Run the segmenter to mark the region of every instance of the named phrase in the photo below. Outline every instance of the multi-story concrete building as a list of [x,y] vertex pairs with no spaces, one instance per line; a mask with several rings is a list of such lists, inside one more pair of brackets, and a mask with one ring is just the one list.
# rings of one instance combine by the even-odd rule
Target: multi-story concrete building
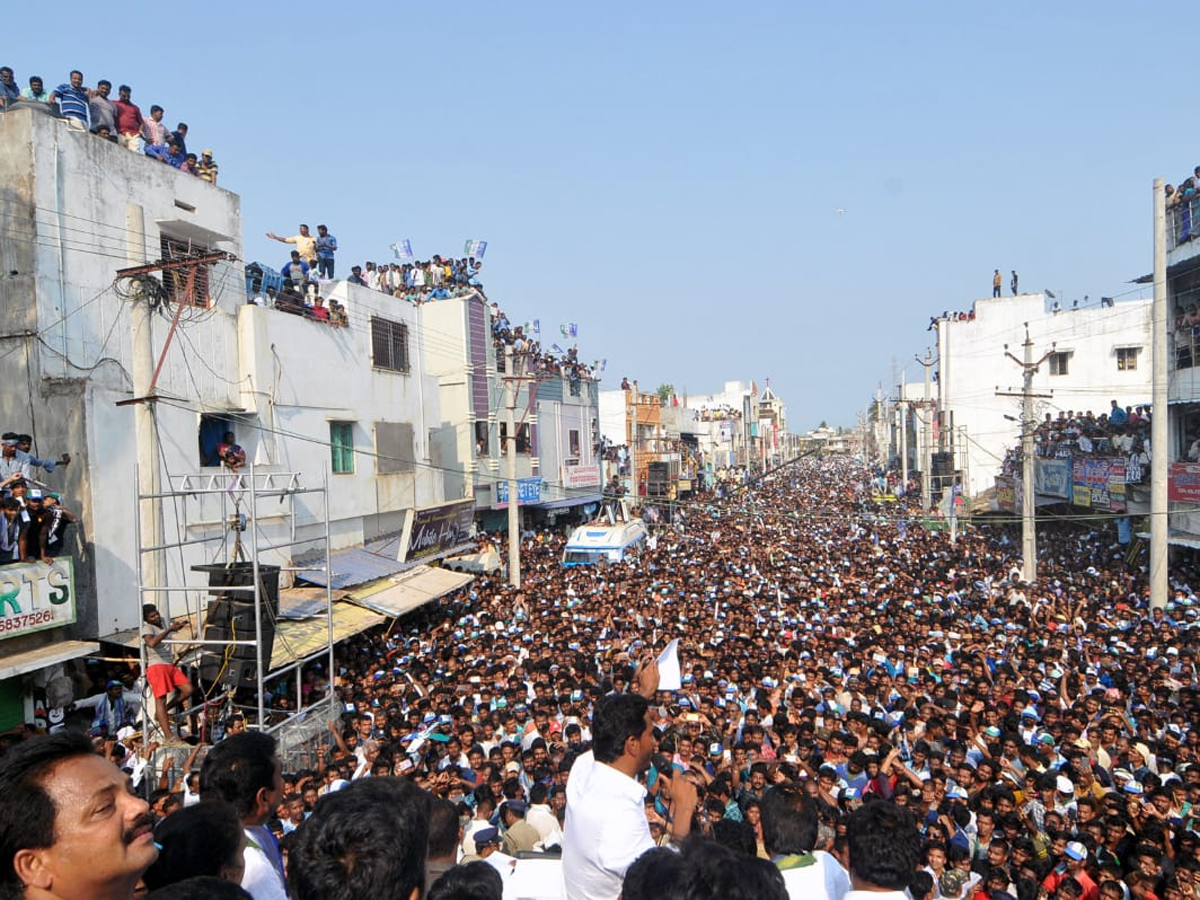
[[[227,478],[215,453],[224,431],[232,430],[248,455],[245,472],[294,474],[296,484],[331,486],[320,502],[307,496],[263,513],[260,527],[293,541],[292,549],[264,555],[264,562],[283,562],[325,541],[327,515],[331,546],[351,551],[399,530],[408,512],[441,504],[466,460],[440,411],[438,380],[425,372],[422,312],[406,302],[344,283],[325,286],[349,310],[349,326],[342,328],[248,304],[241,255],[241,211],[237,194],[68,126],[66,121],[36,109],[18,108],[0,117],[0,169],[4,223],[0,262],[0,377],[9,388],[0,395],[0,428],[34,434],[36,455],[49,458],[70,451],[71,465],[36,474],[82,521],[69,535],[70,559],[5,568],[15,599],[0,611],[0,730],[26,718],[46,668],[97,650],[101,641],[126,642],[140,623],[137,481],[139,448],[146,438],[135,429],[134,403],[152,403],[160,458],[140,461],[158,468],[164,491],[185,476]],[[187,514],[163,504],[161,534],[167,543],[220,538],[230,524],[201,503]],[[161,557],[170,584],[188,584],[192,564],[213,562],[212,550],[190,544]],[[206,591],[166,595],[158,601],[166,616],[206,602]],[[134,379],[147,358],[158,365],[150,397],[134,397]],[[150,302],[155,312],[147,333],[131,326],[133,306]],[[145,280],[117,278],[118,269],[150,264]],[[186,262],[216,250],[231,258],[205,267]],[[228,503],[233,506],[241,488],[231,482]]]
[[[992,486],[1008,448],[1020,443],[1021,399],[998,394],[1022,391],[1022,369],[1006,353],[1022,360],[1026,332],[1033,343],[1035,362],[1048,355],[1033,378],[1033,391],[1046,396],[1035,401],[1036,419],[1066,411],[1108,413],[1112,399],[1123,407],[1150,403],[1150,300],[1141,299],[1065,310],[1041,293],[975,301],[969,313],[938,317],[937,415],[934,421],[933,449],[960,477],[967,494],[976,494]],[[938,474],[938,458],[934,459],[934,475]]]
[[1200,549],[1200,240],[1196,239],[1200,213],[1200,201],[1193,199],[1189,204],[1169,207],[1167,227],[1167,284],[1170,337],[1169,367],[1170,455],[1169,483],[1170,543]]

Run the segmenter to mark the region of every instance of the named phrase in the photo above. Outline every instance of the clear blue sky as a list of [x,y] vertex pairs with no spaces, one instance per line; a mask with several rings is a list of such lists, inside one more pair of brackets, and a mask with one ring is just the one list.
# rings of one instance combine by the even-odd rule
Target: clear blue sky
[[170,123],[189,122],[189,150],[213,147],[224,185],[241,194],[246,258],[281,265],[287,254],[262,233],[292,234],[297,222],[327,223],[340,242],[339,266],[388,256],[391,241],[410,237],[419,257],[460,252],[467,237],[490,241],[483,276],[489,292],[517,321],[540,317],[547,345],[562,322],[577,322],[582,358],[608,358],[607,386],[627,375],[649,390],[666,380],[695,394],[719,390],[724,380],[770,380],[788,403],[791,430],[852,422],[880,382],[925,350],[929,315],[989,294],[992,268],[1019,269],[1023,289],[1065,289],[1069,298],[1118,294],[1151,267],[1151,181],[1157,174],[1176,184],[1200,159],[1195,101],[1195,5],[1180,2],[1035,4],[567,3],[212,3],[111,5],[68,24],[35,3],[7,9],[5,58],[22,85],[35,72],[53,86],[79,67],[89,86],[102,77],[131,84],[143,110],[161,103]]

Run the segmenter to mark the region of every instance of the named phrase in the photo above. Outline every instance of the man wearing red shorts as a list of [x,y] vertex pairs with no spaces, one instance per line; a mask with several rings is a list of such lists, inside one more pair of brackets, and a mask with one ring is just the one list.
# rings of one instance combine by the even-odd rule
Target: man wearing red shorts
[[[143,622],[141,633],[146,649],[147,668],[146,679],[155,698],[155,716],[165,741],[178,738],[170,724],[169,706],[183,708],[193,691],[193,687],[183,672],[175,666],[170,646],[161,643],[174,633],[189,624],[185,618],[165,626],[162,616],[153,604],[144,604],[143,609]],[[174,700],[168,705],[167,698],[173,691],[177,692]]]

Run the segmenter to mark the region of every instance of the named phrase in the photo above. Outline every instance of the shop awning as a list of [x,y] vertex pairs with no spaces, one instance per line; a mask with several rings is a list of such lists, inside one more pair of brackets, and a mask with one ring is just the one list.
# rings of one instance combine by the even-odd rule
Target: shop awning
[[13,654],[5,654],[0,660],[0,680],[28,673],[90,654],[99,652],[99,644],[95,642],[72,640],[68,640]]
[[[270,665],[273,670],[317,654],[329,644],[329,624],[325,615],[298,621],[292,620],[277,620]],[[333,639],[335,643],[350,637],[385,621],[384,617],[361,607],[347,602],[338,602],[333,605]]]
[[353,592],[348,599],[352,602],[380,614],[392,617],[398,617],[457,589],[470,582],[474,577],[470,574],[421,565],[392,577],[380,579]]

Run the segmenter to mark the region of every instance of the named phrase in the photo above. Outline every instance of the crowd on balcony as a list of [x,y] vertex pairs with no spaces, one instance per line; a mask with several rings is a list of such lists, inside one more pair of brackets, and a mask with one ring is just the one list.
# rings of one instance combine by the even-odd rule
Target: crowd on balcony
[[1174,336],[1175,349],[1174,354],[1176,368],[1190,368],[1197,364],[1198,360],[1197,346],[1200,342],[1200,310],[1195,302],[1190,302],[1185,306],[1177,305],[1175,309]]
[[[1042,459],[1106,458],[1123,457],[1130,463],[1127,469],[1127,483],[1140,483],[1149,477],[1151,421],[1151,409],[1147,406],[1122,406],[1114,399],[1109,412],[1096,415],[1091,411],[1061,410],[1056,417],[1048,412],[1034,431],[1035,456]],[[1002,465],[1002,474],[1019,477],[1021,467],[1021,453],[1019,445],[1009,449]]]
[[1193,175],[1185,179],[1177,188],[1170,184],[1165,186],[1168,227],[1174,245],[1185,243],[1194,239],[1197,235],[1197,229],[1200,225],[1197,221],[1200,215],[1200,166],[1196,166]]
[[132,101],[132,88],[124,83],[117,87],[117,100],[110,99],[113,89],[112,81],[100,79],[94,87],[85,86],[83,73],[74,69],[66,81],[49,90],[40,74],[28,77],[28,86],[20,88],[11,66],[0,66],[0,112],[31,105],[55,113],[65,119],[71,127],[117,144],[133,152],[139,152],[214,184],[217,182],[218,168],[211,149],[205,147],[199,155],[187,151],[188,125],[180,121],[172,131],[164,122],[165,111],[162,106],[152,104],[148,117],[143,116],[141,108]]
[[52,562],[54,557],[68,554],[64,540],[69,525],[77,521],[77,517],[61,504],[61,495],[35,476],[52,472],[70,463],[70,456],[64,453],[58,460],[40,459],[32,451],[33,436],[6,431],[0,438],[0,555],[0,566],[23,562]]
[[1122,406],[1114,399],[1109,412],[1096,415],[1091,411],[1060,411],[1056,418],[1049,412],[1038,425],[1034,437],[1037,456],[1063,458],[1081,456],[1125,456],[1143,451],[1150,439],[1150,409],[1143,406]]

